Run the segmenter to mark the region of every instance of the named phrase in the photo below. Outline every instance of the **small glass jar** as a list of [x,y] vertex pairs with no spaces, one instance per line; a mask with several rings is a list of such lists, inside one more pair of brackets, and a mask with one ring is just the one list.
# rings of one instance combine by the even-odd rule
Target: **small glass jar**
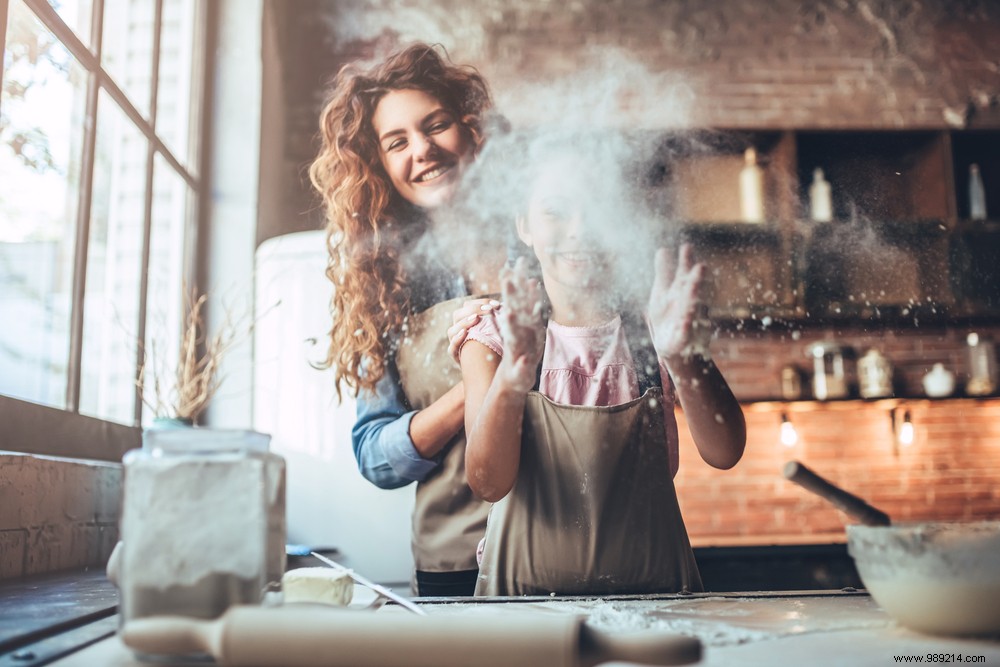
[[859,391],[862,398],[878,398],[893,396],[893,371],[892,366],[888,359],[876,349],[871,348],[857,361],[857,368]]
[[787,401],[792,401],[802,399],[803,393],[802,372],[796,365],[787,365],[781,369],[781,394],[783,399]]
[[825,400],[845,398],[849,396],[850,390],[850,381],[846,361],[850,352],[850,348],[834,343],[820,342],[812,345],[807,349],[807,354],[812,357],[814,366],[812,380],[813,397],[818,400]]
[[992,341],[986,337],[974,332],[967,334],[969,375],[966,385],[966,394],[973,396],[986,396],[995,392],[998,384],[998,373],[995,349]]
[[123,460],[125,473],[121,527],[121,553],[118,568],[122,622],[153,615],[178,615],[208,619],[218,617],[231,605],[260,603],[269,584],[280,581],[285,565],[285,467],[283,458],[267,451],[270,435],[249,431],[196,428],[146,429],[142,449],[127,452]]

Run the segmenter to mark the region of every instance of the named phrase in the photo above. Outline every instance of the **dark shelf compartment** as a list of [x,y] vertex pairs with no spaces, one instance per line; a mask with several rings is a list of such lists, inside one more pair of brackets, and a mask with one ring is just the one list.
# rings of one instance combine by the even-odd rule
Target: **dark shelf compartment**
[[954,182],[958,219],[966,219],[970,216],[969,193],[969,165],[978,164],[985,189],[987,215],[1000,219],[1000,132],[992,131],[956,131],[951,133],[954,173]]
[[805,211],[808,205],[808,190],[814,168],[822,168],[831,186],[834,217],[840,219],[904,220],[909,219],[946,219],[953,216],[948,195],[950,177],[945,134],[933,131],[804,131],[797,133],[797,169],[800,197]]
[[970,221],[959,226],[951,238],[950,250],[951,276],[951,287],[965,305],[971,308],[982,311],[1000,312],[1000,223],[992,222]]
[[802,263],[806,311],[822,318],[857,317],[910,317],[922,314],[931,316],[946,312],[956,302],[948,281],[950,270],[948,229],[942,221],[891,221],[836,223],[816,223],[805,242]]

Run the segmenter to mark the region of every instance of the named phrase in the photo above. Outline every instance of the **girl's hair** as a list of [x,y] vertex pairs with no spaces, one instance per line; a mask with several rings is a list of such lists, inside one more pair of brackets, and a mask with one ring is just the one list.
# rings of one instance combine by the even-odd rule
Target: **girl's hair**
[[326,213],[327,244],[329,253],[327,276],[333,283],[331,340],[324,367],[335,367],[335,383],[340,397],[342,382],[356,394],[362,389],[372,390],[382,376],[400,331],[411,310],[409,283],[400,266],[400,252],[404,250],[404,233],[413,238],[406,225],[419,225],[419,215],[398,195],[382,166],[377,138],[372,120],[379,101],[391,90],[418,90],[429,94],[455,115],[477,150],[482,142],[482,116],[493,104],[485,79],[473,67],[454,65],[441,47],[418,43],[397,52],[367,72],[351,64],[341,69],[320,118],[321,149],[309,169],[311,182],[322,197]]

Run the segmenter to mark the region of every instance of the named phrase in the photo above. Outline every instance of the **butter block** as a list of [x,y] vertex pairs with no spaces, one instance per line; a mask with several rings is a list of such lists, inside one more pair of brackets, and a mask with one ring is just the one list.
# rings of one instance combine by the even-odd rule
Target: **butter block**
[[347,573],[324,567],[305,567],[287,571],[282,578],[282,587],[285,603],[302,602],[308,602],[328,604],[338,606],[347,606],[351,601],[353,596],[354,582]]

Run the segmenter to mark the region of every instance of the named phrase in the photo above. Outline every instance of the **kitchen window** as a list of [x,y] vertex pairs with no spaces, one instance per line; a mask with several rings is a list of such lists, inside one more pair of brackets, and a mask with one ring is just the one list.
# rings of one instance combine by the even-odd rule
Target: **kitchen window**
[[197,0],[0,0],[0,48],[3,52],[0,105],[0,414],[26,404],[57,409],[67,420],[79,415],[115,425],[140,426],[154,417],[136,389],[143,363],[172,368],[171,352],[179,348],[184,284],[193,285],[198,211],[204,192],[199,145],[208,3]]

